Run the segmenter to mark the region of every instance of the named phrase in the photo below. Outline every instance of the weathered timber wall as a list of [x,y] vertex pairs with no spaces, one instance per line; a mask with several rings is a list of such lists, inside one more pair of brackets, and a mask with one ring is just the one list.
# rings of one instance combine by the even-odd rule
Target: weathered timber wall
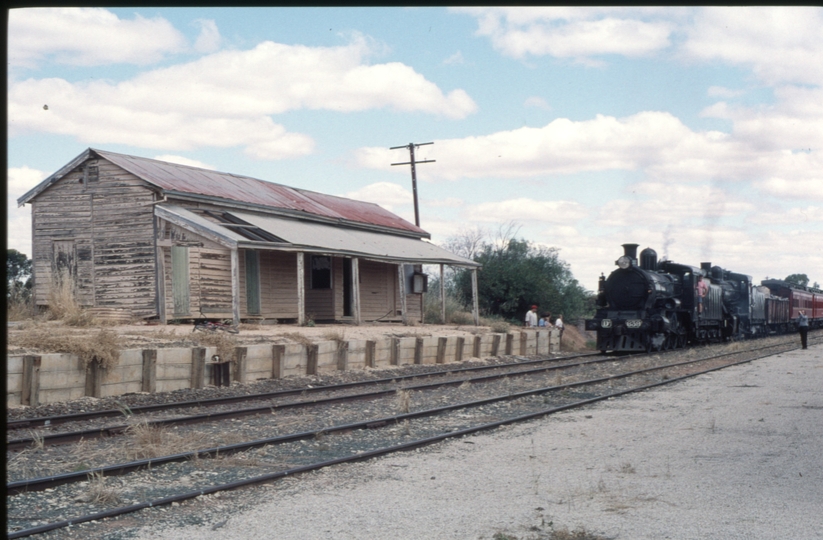
[[[526,356],[540,355],[559,350],[558,331],[541,329],[518,331],[508,334],[484,334],[467,337],[424,337],[384,338],[372,340],[325,341],[310,345],[296,344],[258,344],[236,347],[231,380],[243,382],[279,377],[314,375],[344,370],[374,368],[421,364],[450,363],[506,354],[506,343],[511,342],[513,355],[523,355],[520,348],[525,346]],[[65,354],[17,355],[7,356],[7,404],[11,406],[43,404],[77,399],[85,396],[104,397],[144,391],[166,392],[186,388],[201,388],[211,383],[213,366],[211,360],[216,351],[213,347],[201,348],[130,349],[121,351],[119,363],[107,371],[86,371],[76,356]]]
[[[32,204],[33,255],[35,290],[34,294],[37,305],[46,305],[57,267],[67,268],[73,280],[75,297],[81,305],[127,309],[137,316],[155,315],[155,278],[153,216],[154,193],[144,181],[103,159],[93,159],[86,162],[37,196]],[[97,173],[89,176],[85,167],[96,167]]]

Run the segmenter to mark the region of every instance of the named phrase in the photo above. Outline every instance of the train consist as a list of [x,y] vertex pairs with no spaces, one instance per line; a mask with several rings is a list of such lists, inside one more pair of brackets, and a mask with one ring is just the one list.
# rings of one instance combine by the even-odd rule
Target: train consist
[[645,248],[637,259],[637,244],[623,244],[624,254],[615,262],[618,267],[607,278],[601,274],[597,299],[597,309],[595,317],[586,321],[586,330],[597,331],[597,348],[602,351],[649,351],[679,348],[697,344],[758,337],[795,331],[799,310],[805,310],[811,328],[823,326],[823,290],[801,287],[779,280],[765,280],[756,286],[749,276],[704,263],[698,268],[666,260],[658,261],[656,251]]

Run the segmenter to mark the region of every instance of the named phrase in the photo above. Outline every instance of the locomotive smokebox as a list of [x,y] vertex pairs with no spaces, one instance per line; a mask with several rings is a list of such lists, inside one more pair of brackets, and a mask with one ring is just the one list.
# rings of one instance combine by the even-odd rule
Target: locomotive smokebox
[[638,244],[632,244],[628,243],[621,246],[624,248],[624,255],[630,258],[635,261],[637,260],[637,252]]
[[640,252],[640,265],[642,269],[650,271],[657,271],[657,255],[656,251],[650,248],[647,248]]

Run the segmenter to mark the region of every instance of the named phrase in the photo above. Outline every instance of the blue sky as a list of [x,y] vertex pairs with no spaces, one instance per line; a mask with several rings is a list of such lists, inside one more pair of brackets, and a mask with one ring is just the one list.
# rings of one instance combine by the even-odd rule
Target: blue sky
[[599,273],[610,272],[624,242],[637,243],[675,261],[696,265],[705,260],[760,279],[802,272],[823,283],[823,11],[819,8],[423,8],[47,8],[12,10],[9,17],[8,124],[8,246],[31,254],[30,209],[17,207],[15,199],[89,147],[190,164],[380,204],[414,222],[409,167],[391,167],[392,162],[408,161],[408,153],[389,147],[426,142],[416,157],[437,162],[417,166],[421,222],[436,244],[479,227],[491,237],[512,222],[520,237],[558,250],[582,285],[594,291]]

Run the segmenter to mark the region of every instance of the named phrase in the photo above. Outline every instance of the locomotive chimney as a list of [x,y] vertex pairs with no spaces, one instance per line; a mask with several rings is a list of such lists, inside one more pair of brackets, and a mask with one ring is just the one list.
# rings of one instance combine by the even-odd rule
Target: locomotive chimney
[[624,255],[630,258],[634,261],[638,260],[637,259],[637,250],[638,244],[627,243],[622,245],[624,249]]
[[657,255],[656,251],[650,248],[647,248],[640,252],[640,265],[642,269],[649,271],[653,271],[657,270]]
[[701,262],[701,266],[702,274],[707,277],[710,275],[711,266],[711,262]]

